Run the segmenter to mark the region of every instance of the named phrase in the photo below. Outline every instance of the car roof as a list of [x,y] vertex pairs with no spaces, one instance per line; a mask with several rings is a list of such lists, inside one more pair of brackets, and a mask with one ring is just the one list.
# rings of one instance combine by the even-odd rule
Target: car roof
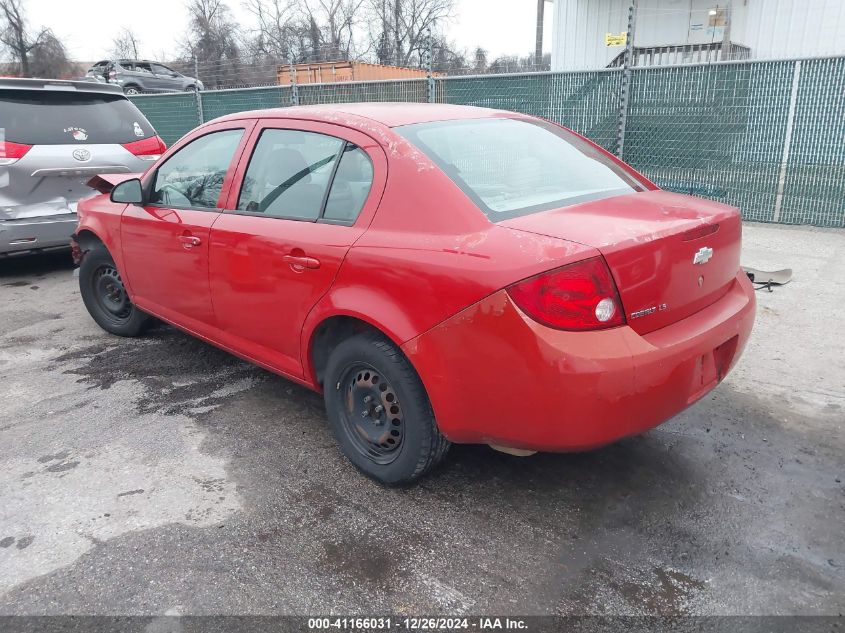
[[250,118],[288,118],[305,119],[346,124],[356,126],[365,118],[388,127],[395,127],[409,124],[461,119],[498,118],[520,116],[512,112],[473,106],[408,102],[369,102],[367,103],[351,103],[299,106],[242,112],[223,116],[214,122]]
[[9,78],[0,78],[0,89],[40,90],[62,92],[76,92],[112,94],[124,96],[123,90],[120,86],[109,84],[104,84],[92,81],[76,81],[51,79]]

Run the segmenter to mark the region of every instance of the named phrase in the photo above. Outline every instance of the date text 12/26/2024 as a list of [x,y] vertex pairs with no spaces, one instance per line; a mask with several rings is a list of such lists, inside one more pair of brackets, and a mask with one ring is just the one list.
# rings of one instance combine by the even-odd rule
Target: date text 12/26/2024
[[453,617],[323,617],[308,619],[308,629],[313,631],[324,630],[372,631],[377,630],[438,631],[465,630],[527,630],[528,626],[525,620],[519,618],[501,617],[479,617],[475,618]]

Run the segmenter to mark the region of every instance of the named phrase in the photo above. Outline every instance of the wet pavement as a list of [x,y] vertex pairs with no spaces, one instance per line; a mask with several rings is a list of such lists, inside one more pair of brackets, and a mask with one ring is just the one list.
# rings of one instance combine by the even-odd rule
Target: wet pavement
[[[84,311],[66,254],[0,262],[0,614],[313,614],[317,613],[472,614],[840,614],[845,612],[845,364],[845,343],[830,323],[845,323],[845,232],[749,225],[744,262],[759,268],[794,267],[797,279],[789,286],[760,294],[758,327],[738,369],[712,394],[658,429],[591,453],[516,458],[479,446],[454,446],[442,466],[412,489],[386,489],[360,475],[338,452],[326,424],[321,397],[163,325],[138,340],[104,334]],[[807,299],[828,296],[824,326]]]

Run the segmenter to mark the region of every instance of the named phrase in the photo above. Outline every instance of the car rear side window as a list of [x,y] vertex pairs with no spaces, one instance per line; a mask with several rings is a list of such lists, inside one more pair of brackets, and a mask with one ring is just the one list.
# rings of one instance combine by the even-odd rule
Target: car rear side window
[[323,202],[334,168],[334,164],[344,144],[340,139],[322,134],[295,130],[267,129],[261,135],[249,163],[238,202],[238,210],[282,218],[304,220],[315,220],[319,218]]
[[373,180],[373,166],[365,152],[351,143],[347,143],[339,161],[322,216],[325,220],[352,223],[356,220],[368,196]]
[[415,124],[398,127],[396,131],[427,154],[473,201],[491,220],[496,221],[583,202],[644,190],[645,186],[592,145],[562,128],[540,120],[489,118]]
[[51,90],[27,90],[8,89],[0,91],[0,135],[7,141],[32,145],[87,144],[123,144],[154,136],[156,132],[136,106],[122,95]]
[[243,182],[237,208],[241,212],[295,220],[314,221],[351,225],[355,222],[368,196],[373,180],[373,166],[367,154],[353,143],[332,136],[311,132],[286,129],[267,129],[261,135],[250,160]]
[[156,172],[150,198],[153,205],[177,208],[217,208],[224,179],[244,132],[243,128],[208,133],[196,139],[172,155]]

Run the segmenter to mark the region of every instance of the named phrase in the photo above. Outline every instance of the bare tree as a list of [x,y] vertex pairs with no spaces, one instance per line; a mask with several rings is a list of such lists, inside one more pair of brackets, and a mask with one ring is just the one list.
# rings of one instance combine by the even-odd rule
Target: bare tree
[[452,18],[454,13],[455,0],[368,0],[369,8],[372,18],[371,22],[378,30],[370,33],[380,62],[406,66],[420,61],[422,52],[426,44],[428,31],[436,31],[436,26]]
[[40,41],[47,34],[47,29],[43,29],[33,36],[29,31],[22,0],[0,0],[0,17],[3,21],[0,25],[0,42],[12,57],[13,61],[19,65],[21,76],[30,76],[30,53],[38,46]]
[[43,77],[64,78],[71,77],[78,72],[77,66],[68,59],[64,44],[48,29],[41,37],[36,47],[32,49],[29,58],[30,76],[35,77]]
[[250,51],[252,56],[258,56],[265,55],[281,61],[297,59],[300,55],[302,40],[302,32],[300,16],[290,0],[247,0],[244,7],[256,17],[257,27],[249,44]]
[[356,28],[362,17],[362,9],[365,0],[301,0],[301,6],[306,18],[311,48],[309,61],[327,61],[343,59],[349,59],[357,53],[355,44]]
[[27,77],[65,77],[71,75],[75,69],[74,65],[69,61],[63,43],[47,28],[42,28],[34,34],[29,30],[22,0],[0,0],[0,47],[6,50],[12,58],[14,64],[18,66],[20,75]]
[[140,41],[132,30],[124,27],[118,35],[113,39],[113,43],[111,51],[111,55],[117,58],[140,59]]
[[435,71],[451,74],[456,74],[466,69],[467,65],[467,57],[465,53],[457,48],[454,44],[449,42],[444,37],[433,37],[432,46],[432,64]]
[[306,61],[313,62],[348,59],[361,54],[358,38],[358,24],[362,21],[365,0],[247,0],[245,7],[256,17],[257,28],[248,48],[254,52],[273,56],[280,61]]
[[239,29],[231,14],[230,10],[223,0],[188,0],[187,5],[189,16],[188,32],[183,47],[183,55],[197,60],[200,69],[201,79],[207,86],[213,88],[230,87],[239,84],[240,60]]
[[479,46],[475,50],[473,55],[474,59],[474,71],[478,73],[482,73],[486,72],[488,64],[488,52],[483,48]]

